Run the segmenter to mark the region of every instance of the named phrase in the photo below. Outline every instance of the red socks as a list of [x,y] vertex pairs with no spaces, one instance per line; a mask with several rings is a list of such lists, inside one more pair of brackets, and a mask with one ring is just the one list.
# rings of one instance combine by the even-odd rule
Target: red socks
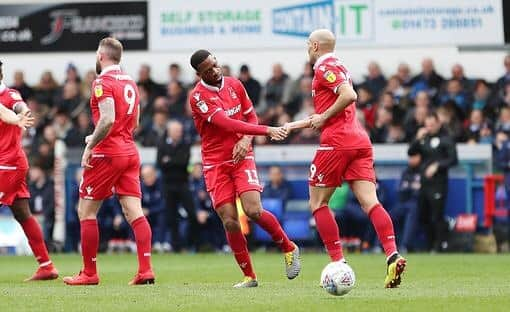
[[145,216],[141,216],[133,221],[131,224],[132,229],[134,233],[137,249],[138,258],[139,266],[138,273],[144,273],[151,270],[151,246],[152,234],[150,226]]
[[97,221],[96,219],[88,219],[80,221],[81,243],[82,255],[84,267],[83,271],[87,276],[92,276],[97,274],[96,264],[96,260],[99,244],[99,231]]
[[323,242],[332,261],[338,261],[343,259],[343,254],[342,247],[340,241],[340,237],[339,228],[336,222],[332,213],[327,205],[325,205],[314,211],[313,214],[316,222],[316,226],[320,236]]
[[280,224],[274,215],[270,212],[263,210],[261,215],[257,221],[256,219],[256,223],[263,228],[266,232],[270,234],[273,240],[279,247],[282,251],[286,253],[294,250],[295,246],[288,238],[286,234],[283,230]]
[[46,248],[41,228],[35,217],[32,216],[20,223],[28,240],[29,244],[34,255],[41,268],[52,264],[48,254],[47,248]]
[[231,232],[226,231],[226,237],[229,244],[236,260],[244,275],[244,276],[248,276],[256,279],[256,276],[252,266],[250,256],[248,252],[247,243],[245,238],[241,231]]
[[381,204],[376,204],[370,211],[368,215],[374,227],[385,252],[386,256],[389,257],[393,254],[397,252],[395,237],[392,220],[386,211]]

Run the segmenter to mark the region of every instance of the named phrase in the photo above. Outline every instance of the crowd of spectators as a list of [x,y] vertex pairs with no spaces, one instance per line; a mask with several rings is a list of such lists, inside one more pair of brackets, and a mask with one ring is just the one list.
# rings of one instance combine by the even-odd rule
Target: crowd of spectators
[[[431,111],[437,112],[443,128],[455,141],[473,144],[492,144],[496,147],[502,147],[510,134],[510,54],[504,58],[503,75],[495,82],[466,76],[461,63],[451,66],[451,73],[446,78],[435,71],[433,60],[427,58],[422,60],[420,72],[412,73],[408,64],[400,63],[394,73],[383,73],[376,62],[368,63],[365,79],[356,82],[358,116],[374,143],[409,143],[413,141]],[[97,76],[93,70],[81,74],[72,63],[66,67],[65,79],[60,83],[55,80],[51,71],[44,72],[36,85],[30,86],[25,81],[23,72],[15,71],[11,87],[19,90],[36,118],[36,125],[25,134],[23,143],[31,165],[29,180],[33,194],[42,194],[30,202],[34,213],[48,216],[47,236],[51,228],[52,203],[54,148],[58,140],[62,140],[68,148],[84,148],[84,137],[93,131],[89,107],[92,83]],[[135,78],[140,91],[141,123],[135,135],[136,140],[141,146],[159,148],[160,152],[166,148],[168,153],[197,144],[200,139],[194,127],[188,103],[189,92],[197,81],[186,81],[183,77],[180,64],[173,63],[168,66],[168,79],[164,83],[153,81],[150,65],[142,64]],[[311,95],[313,70],[309,63],[305,63],[301,74],[297,77],[290,77],[280,63],[272,65],[270,78],[265,82],[259,81],[251,75],[249,65],[242,65],[238,72],[226,65],[222,66],[225,75],[236,75],[244,85],[258,114],[260,124],[281,125],[289,121],[305,118],[314,111]],[[165,167],[172,164],[165,163],[165,155],[158,157],[157,169],[161,169],[161,176],[150,171],[155,169],[146,168],[146,174],[142,174],[145,192],[152,193],[149,203],[153,198],[154,184],[160,185],[166,194],[170,191],[182,197],[176,201],[159,196],[168,202],[164,207],[147,207],[148,215],[171,210],[170,225],[178,227],[178,220],[184,215],[193,214],[191,225],[196,234],[196,229],[207,230],[209,222],[217,222],[199,175],[200,168],[194,168],[190,175],[182,173],[178,178],[189,180],[193,203],[187,193],[173,187]],[[263,137],[256,137],[254,144],[317,144],[319,138],[317,133],[310,129],[294,132],[284,142],[273,142]],[[169,235],[163,231],[154,234],[161,249],[169,249]],[[204,235],[216,249],[221,249],[224,244],[224,237],[215,235]],[[200,238],[188,233],[187,240],[195,247]],[[154,217],[151,223],[153,227],[164,226]],[[277,168],[272,170],[271,175],[278,176]],[[177,129],[181,134],[174,135],[171,129]],[[119,224],[112,215],[112,224]],[[180,233],[173,228],[174,237]],[[273,192],[270,185],[266,192]]]

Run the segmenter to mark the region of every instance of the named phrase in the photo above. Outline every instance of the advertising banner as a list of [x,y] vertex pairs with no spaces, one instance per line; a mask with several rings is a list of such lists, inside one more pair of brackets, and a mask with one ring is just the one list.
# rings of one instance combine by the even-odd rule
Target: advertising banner
[[113,36],[122,41],[125,50],[147,50],[147,2],[142,0],[137,2],[102,2],[80,3],[36,4],[0,5],[0,52],[18,52],[22,53],[48,51],[91,51],[95,50],[100,39],[109,36]]
[[311,1],[293,0],[229,1],[225,0],[209,1],[192,0],[184,1],[172,1],[154,0],[149,2],[149,17],[150,49],[160,51],[184,50],[200,48],[219,49],[242,49],[293,48],[304,47],[309,33],[317,28],[328,28],[336,34],[338,46],[383,46],[444,45],[471,45],[500,44],[504,43],[502,8],[502,0],[430,0],[426,1],[410,0],[326,0]]

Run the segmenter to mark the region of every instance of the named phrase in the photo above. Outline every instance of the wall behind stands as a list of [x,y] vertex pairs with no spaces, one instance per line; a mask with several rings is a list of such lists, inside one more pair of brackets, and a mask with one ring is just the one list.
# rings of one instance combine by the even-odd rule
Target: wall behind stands
[[[414,74],[420,70],[420,62],[425,57],[430,57],[434,59],[438,72],[446,77],[450,77],[450,69],[453,64],[460,63],[464,65],[467,77],[483,78],[493,81],[503,74],[503,59],[505,51],[485,50],[476,49],[460,50],[456,47],[445,45],[436,45],[432,47],[427,46],[415,47],[393,47],[389,48],[367,47],[362,48],[344,47],[337,49],[337,53],[345,63],[352,73],[355,81],[362,81],[368,62],[375,61],[380,63],[385,74],[389,75],[395,72],[397,65],[401,62],[408,62]],[[79,69],[81,73],[94,68],[95,56],[93,52],[53,53],[30,53],[30,51],[19,51],[23,53],[2,53],[1,57],[5,64],[5,82],[10,85],[14,70],[23,70],[26,74],[26,79],[29,84],[37,83],[41,74],[45,70],[52,70],[59,81],[63,79],[66,66],[70,62],[74,63]],[[271,65],[276,62],[281,62],[286,70],[292,77],[296,77],[301,73],[304,63],[307,59],[305,39],[302,48],[252,49],[225,50],[221,49],[213,50],[222,64],[229,64],[236,73],[242,63],[250,64],[254,77],[263,81],[267,80],[271,73]],[[123,63],[125,70],[136,79],[139,66],[143,63],[151,65],[154,79],[159,82],[165,82],[167,78],[167,69],[169,64],[173,62],[181,64],[185,70],[184,75],[185,80],[191,81],[194,74],[189,65],[189,57],[193,50],[184,46],[179,48],[179,52],[164,52],[130,51],[125,53]],[[1,3],[34,3],[34,0],[8,0]],[[60,1],[46,0],[47,3],[55,3]],[[182,44],[178,41],[171,43],[178,46]],[[81,2],[77,0],[69,0],[65,2]]]

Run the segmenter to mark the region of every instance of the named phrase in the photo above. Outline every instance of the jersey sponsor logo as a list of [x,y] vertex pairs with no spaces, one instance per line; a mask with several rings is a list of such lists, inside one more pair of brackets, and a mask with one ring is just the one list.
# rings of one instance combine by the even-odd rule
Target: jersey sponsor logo
[[20,101],[22,100],[22,97],[18,94],[20,93],[14,92],[10,92],[10,94],[11,98],[15,100]]
[[229,92],[232,99],[238,99],[237,95],[233,88],[231,87],[229,87]]
[[325,72],[323,76],[328,82],[332,83],[336,81],[337,79],[336,75],[331,71],[330,72],[329,70]]
[[103,94],[103,89],[101,84],[97,84],[94,88],[94,93],[97,98],[101,97]]
[[207,113],[209,109],[205,101],[198,101],[200,102],[196,102],[198,103],[196,104],[198,108],[199,108],[202,113]]
[[241,110],[241,106],[240,104],[236,106],[227,110],[226,109],[226,114],[227,116],[231,116],[236,114],[240,112]]

